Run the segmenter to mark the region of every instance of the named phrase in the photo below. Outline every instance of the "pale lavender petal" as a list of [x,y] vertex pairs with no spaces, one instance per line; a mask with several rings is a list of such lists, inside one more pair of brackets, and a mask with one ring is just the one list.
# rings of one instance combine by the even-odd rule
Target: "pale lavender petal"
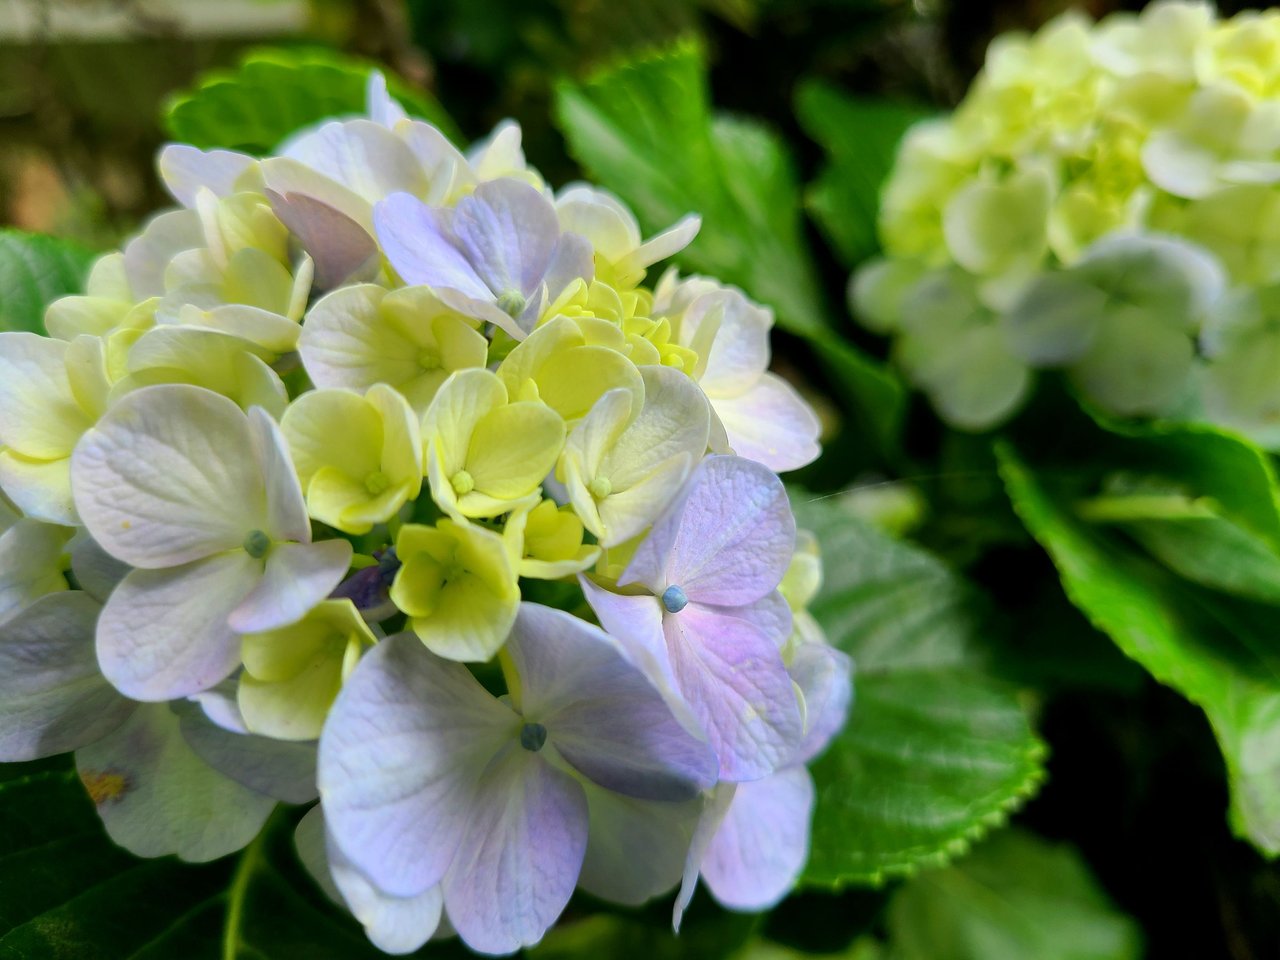
[[480,775],[505,742],[514,741],[520,727],[519,716],[489,695],[464,666],[434,657],[414,635],[404,634],[381,642],[363,658],[342,689],[327,720],[320,740],[319,784],[330,829],[341,850],[381,889],[396,896],[415,897],[440,881],[453,858],[469,814]]
[[120,695],[100,674],[94,648],[94,633],[100,605],[83,592],[62,592],[41,597],[0,626],[0,762],[27,761],[73,750],[106,736],[126,719],[135,705]]
[[780,649],[785,644],[792,632],[794,616],[786,600],[779,591],[775,590],[761,599],[749,604],[733,607],[715,608],[726,615],[750,622],[775,639]]
[[276,802],[211,769],[188,747],[180,731],[179,721],[166,704],[141,704],[121,727],[101,740],[76,752],[76,767],[112,840],[136,855],[148,858],[173,854],[190,862],[208,862],[238,850],[255,838]]
[[791,560],[795,539],[795,524],[783,485],[776,475],[763,465],[742,458],[713,456],[703,461],[690,480],[686,492],[671,505],[639,548],[619,584],[642,583],[660,596],[670,585],[678,585],[689,599],[724,606],[749,604],[776,589]]
[[556,750],[579,772],[602,787],[639,799],[670,801],[687,800],[716,781],[717,759],[705,742],[690,734],[676,719],[658,689],[619,650],[609,636],[568,613],[532,603],[522,603],[507,647],[521,680],[520,709],[527,721],[543,723]]
[[287,443],[278,425],[265,409],[255,406],[247,413],[253,447],[266,491],[266,532],[274,540],[296,541],[309,544],[311,538],[311,526],[297,473],[289,453]]
[[692,602],[682,612],[664,617],[664,628],[679,688],[700,722],[719,758],[721,779],[733,781],[760,779],[790,761],[803,736],[802,719],[792,683],[775,641],[751,623],[721,615],[715,610]]
[[673,929],[679,932],[684,913],[692,899],[699,879],[701,867],[715,834],[726,816],[739,784],[721,782],[707,798],[694,830],[684,867],[680,889],[673,907]]
[[456,290],[469,297],[482,300],[493,300],[493,293],[480,278],[466,257],[456,246],[448,222],[448,211],[429,207],[409,194],[395,193],[378,203],[373,214],[376,235],[388,260],[407,285],[425,285]]
[[188,746],[207,764],[221,773],[260,793],[288,803],[300,804],[316,800],[316,744],[276,740],[251,734],[232,732],[212,722],[197,703],[175,703],[174,708],[180,719],[181,730]]
[[371,121],[392,129],[399,121],[407,118],[407,114],[403,107],[389,94],[385,77],[380,70],[372,70],[369,75],[366,85],[366,111]]
[[554,300],[570,284],[579,279],[590,282],[594,276],[594,251],[589,241],[583,236],[573,233],[566,233],[559,238],[552,259],[545,272],[543,279],[550,299]]
[[192,695],[188,699],[199,706],[208,720],[217,726],[230,732],[242,734],[248,733],[248,729],[243,719],[238,703],[238,676],[234,675],[205,690]]
[[581,786],[568,775],[550,766],[544,759],[512,742],[503,755],[489,766],[477,786],[470,815],[455,858],[444,879],[444,900],[449,919],[467,945],[481,953],[506,954],[537,943],[563,910],[575,888],[587,846],[588,824],[587,800]]
[[345,577],[351,563],[352,547],[347,540],[335,539],[313,543],[280,543],[273,545],[267,557],[264,574],[256,586],[229,615],[228,622],[231,628],[241,633],[262,632],[295,623],[329,595]]
[[248,155],[221,149],[204,151],[188,144],[167,144],[160,152],[158,166],[161,179],[172,196],[185,207],[194,208],[196,195],[200,188],[208,188],[217,196],[224,197],[234,193],[237,179],[257,161]]
[[808,858],[810,829],[814,800],[814,783],[804,766],[795,766],[781,771],[763,780],[739,784],[727,813],[711,841],[701,864],[701,875],[711,892],[722,905],[734,910],[761,911],[776,905],[793,887]]
[[779,473],[797,469],[811,463],[821,452],[819,441],[821,426],[815,412],[791,385],[775,374],[765,373],[747,392],[731,397],[716,397],[711,400],[725,430],[728,441],[737,455],[758,462]]
[[598,787],[586,785],[590,823],[588,845],[579,882],[580,888],[601,899],[630,906],[638,906],[668,891],[679,882],[693,832],[703,805],[701,799],[678,803],[643,801],[621,796]]
[[688,729],[701,730],[697,719],[687,706],[679,690],[663,631],[661,603],[656,597],[615,594],[599,586],[584,574],[577,578],[585,596],[604,629],[619,645],[625,654],[662,692],[677,715]]
[[[322,804],[315,804],[299,821],[294,832],[294,846],[299,859],[307,872],[325,894],[339,907],[346,907],[344,897],[335,883],[330,869],[327,833]],[[335,846],[336,855],[341,855]]]
[[502,179],[480,184],[472,195],[458,202],[452,226],[460,245],[476,273],[497,297],[514,290],[527,298],[534,294],[548,270],[560,236],[558,219],[551,201],[529,184],[513,179]]
[[97,630],[97,654],[103,674],[120,692],[140,701],[165,701],[188,696],[211,687],[230,674],[240,663],[240,640],[226,619],[260,580],[262,564],[243,551],[232,551],[167,570],[135,570],[126,576],[110,597],[101,614]]
[[100,603],[105,603],[110,594],[132,568],[111,556],[82,527],[70,544],[71,568],[77,582],[83,590]]
[[844,726],[847,721],[854,694],[853,677],[854,663],[848,655],[824,644],[808,643],[799,647],[791,663],[790,672],[793,679],[800,688],[805,699],[807,724],[805,734],[795,759],[796,763],[807,764],[821,753]]
[[205,237],[199,217],[193,210],[182,209],[161,213],[148,222],[140,235],[127,243],[124,249],[125,270],[134,297],[140,300],[165,295],[164,272],[169,263],[176,254],[205,245]]
[[281,194],[267,189],[266,194],[276,215],[297,239],[301,247],[314,261],[314,287],[321,292],[333,289],[345,283],[372,280],[380,266],[376,242],[359,223],[329,204],[300,193]]
[[330,837],[325,840],[328,868],[343,900],[355,918],[362,924],[369,939],[377,948],[388,954],[403,955],[415,952],[430,940],[439,928],[443,910],[443,895],[440,885],[432,886],[422,893],[408,898],[395,897],[380,890],[346,857]]

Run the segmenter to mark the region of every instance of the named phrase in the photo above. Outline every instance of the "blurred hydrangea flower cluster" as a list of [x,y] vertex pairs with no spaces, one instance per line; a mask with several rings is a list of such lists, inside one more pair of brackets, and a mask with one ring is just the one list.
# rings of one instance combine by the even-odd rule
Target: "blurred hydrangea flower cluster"
[[855,312],[868,329],[894,335],[897,361],[952,425],[977,430],[997,425],[1019,409],[1037,369],[1063,369],[1082,395],[1105,412],[1123,416],[1166,416],[1231,425],[1272,448],[1280,448],[1280,11],[1242,13],[1224,21],[1206,3],[1156,2],[1137,14],[1117,13],[1095,24],[1080,14],[1064,14],[1033,35],[999,36],[965,100],[952,115],[918,124],[908,133],[883,194],[880,227],[885,256],[858,272],[850,289]]
[[806,860],[814,788],[805,766],[845,722],[852,668],[804,611],[821,577],[813,538],[797,530],[778,474],[817,456],[818,420],[794,389],[769,371],[771,312],[713,280],[667,273],[651,290],[645,271],[689,243],[699,227],[693,216],[648,241],[616,197],[581,184],[554,193],[523,159],[518,128],[507,123],[464,155],[430,125],[407,117],[373,74],[367,115],[300,132],[268,159],[172,144],[160,155],[160,174],[178,204],[93,268],[87,291],[48,308],[48,335],[0,333],[0,760],[16,761],[70,751],[113,839],[138,854],[209,861],[249,843],[276,804],[319,801],[297,829],[303,860],[385,951],[406,952],[454,931],[475,950],[501,955],[540,940],[578,887],[610,901],[635,905],[680,885],[676,924],[699,878],[729,908],[762,909],[784,896]]

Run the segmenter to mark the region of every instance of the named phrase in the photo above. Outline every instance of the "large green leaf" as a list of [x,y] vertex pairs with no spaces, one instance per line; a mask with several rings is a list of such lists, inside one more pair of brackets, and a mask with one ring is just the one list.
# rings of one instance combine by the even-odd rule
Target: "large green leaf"
[[[1234,830],[1269,855],[1280,855],[1280,644],[1280,609],[1198,588],[1148,560],[1110,530],[1086,523],[1072,510],[1078,495],[1076,479],[1035,474],[1009,446],[1000,449],[1001,470],[1010,498],[1027,528],[1054,559],[1069,599],[1125,652],[1157,678],[1203,708],[1213,728],[1225,759],[1231,787],[1230,817]],[[1215,473],[1206,456],[1199,469],[1202,477]],[[1239,478],[1242,488],[1250,483],[1247,474]]]
[[753,120],[712,116],[704,51],[699,44],[688,40],[603,70],[581,83],[562,82],[557,89],[557,117],[573,155],[595,178],[629,202],[648,231],[664,228],[692,211],[703,215],[702,233],[680,257],[681,264],[739,285],[776,309],[782,326],[807,335],[825,326],[825,308],[802,235],[798,184],[789,155],[777,136]]
[[[0,764],[0,960],[277,960],[376,960],[385,956],[370,945],[355,922],[327,900],[305,873],[291,850],[296,810],[282,809],[249,848],[232,858],[199,867],[168,858],[141,861],[116,847],[107,836],[67,756],[28,764]],[[455,942],[426,947],[417,956],[436,958],[470,956]]]
[[811,609],[834,643],[854,657],[857,666],[856,699],[850,723],[812,769],[818,788],[811,858],[804,879],[813,885],[873,884],[945,862],[1006,817],[1035,791],[1042,779],[1045,747],[1034,732],[1017,691],[993,679],[983,662],[983,637],[993,626],[987,602],[965,581],[923,550],[892,539],[844,512],[833,499],[795,503],[798,523],[818,533],[826,580]]
[[[219,147],[259,154],[268,152],[297,130],[332,117],[365,113],[365,87],[372,63],[322,50],[263,49],[249,53],[235,70],[210,72],[193,90],[175,96],[165,110],[165,126],[171,137],[204,149]],[[410,114],[432,122],[457,142],[458,134],[444,109],[427,94],[412,89],[394,77],[388,77],[388,88]]]
[[1069,846],[1052,844],[1021,831],[1008,830],[992,836],[962,860],[945,869],[921,873],[895,894],[887,916],[894,960],[1136,960],[1142,954],[1142,938],[1136,923],[1113,907],[1076,851]]
[[712,115],[704,50],[688,40],[601,71],[582,83],[562,82],[557,89],[557,119],[575,158],[599,181],[631,204],[647,232],[663,229],[691,211],[703,215],[700,236],[677,259],[681,265],[737,285],[775,309],[781,328],[811,338],[830,370],[835,387],[851,401],[854,428],[888,454],[895,448],[906,395],[899,381],[833,332],[803,233],[799,187],[790,156],[776,134],[751,119]]
[[824,146],[829,162],[807,192],[805,200],[812,214],[837,251],[845,265],[852,268],[878,250],[877,222],[881,188],[892,168],[902,136],[911,125],[929,115],[923,106],[851,97],[821,82],[811,81],[800,86],[796,96],[796,115],[810,136]]
[[0,331],[28,331],[44,333],[44,313],[46,305],[59,296],[80,292],[94,254],[78,245],[56,238],[13,230],[0,230]]

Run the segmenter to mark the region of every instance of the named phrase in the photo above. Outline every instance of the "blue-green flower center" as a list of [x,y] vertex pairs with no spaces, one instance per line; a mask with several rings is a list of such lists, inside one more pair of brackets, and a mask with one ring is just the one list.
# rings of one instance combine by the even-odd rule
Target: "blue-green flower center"
[[522,747],[531,752],[539,752],[545,744],[547,737],[547,731],[544,725],[537,723],[524,723],[520,733],[520,742]]
[[244,550],[253,558],[259,559],[265,556],[271,547],[271,540],[268,534],[259,529],[254,529],[247,535],[243,543]]
[[676,585],[670,585],[662,595],[661,600],[666,611],[672,614],[680,613],[688,604],[689,600],[682,588]]

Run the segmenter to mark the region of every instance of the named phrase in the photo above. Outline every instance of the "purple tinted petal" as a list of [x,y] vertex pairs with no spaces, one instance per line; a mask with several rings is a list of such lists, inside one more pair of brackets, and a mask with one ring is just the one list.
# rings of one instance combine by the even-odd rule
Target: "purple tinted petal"
[[723,821],[736,794],[738,783],[720,783],[707,798],[695,827],[684,865],[681,886],[673,907],[673,928],[678,932],[682,922],[683,915],[695,893],[701,867],[714,836]]
[[761,463],[779,473],[797,469],[810,463],[820,455],[821,425],[814,410],[789,383],[774,374],[765,373],[747,392],[734,396],[716,397],[711,401],[726,431],[727,440],[738,455]]
[[618,644],[630,661],[638,666],[663,693],[669,704],[687,728],[700,731],[699,722],[688,706],[679,690],[663,631],[661,604],[656,597],[614,594],[597,585],[585,575],[579,575],[579,582],[589,603],[604,629]]
[[718,762],[706,743],[694,737],[677,721],[658,689],[623,655],[607,635],[566,612],[524,602],[507,646],[521,679],[521,708],[526,720],[545,724],[552,744],[573,767],[599,785],[631,797],[667,801],[688,800],[715,781]]
[[406,898],[394,897],[378,889],[344,854],[326,832],[324,853],[327,869],[344,902],[364,928],[371,942],[384,952],[394,955],[403,955],[416,951],[429,941],[440,926],[443,906],[442,887],[436,885],[413,897]]
[[464,666],[434,657],[414,635],[403,634],[378,643],[362,660],[341,690],[321,735],[318,778],[330,831],[347,857],[381,889],[396,896],[414,897],[440,881],[452,860],[473,804],[477,780],[504,743],[518,735],[519,719],[511,710],[491,697]]
[[236,180],[256,162],[251,156],[231,151],[218,149],[206,151],[184,144],[168,144],[160,152],[158,163],[161,178],[165,186],[178,202],[188,208],[194,207],[196,195],[200,188],[207,187],[217,196],[224,197],[234,193]]
[[174,704],[186,744],[206,763],[223,774],[260,793],[288,803],[301,804],[317,798],[316,779],[316,747],[315,743],[287,742],[250,734],[236,733],[221,727],[209,719],[198,704]]
[[84,592],[60,592],[42,597],[0,625],[0,762],[25,761],[67,752],[98,740],[119,726],[136,706],[121,696],[100,674],[94,647],[94,634],[100,606]]
[[795,759],[797,763],[806,764],[819,755],[843,728],[847,720],[854,693],[853,680],[854,665],[852,659],[841,651],[822,644],[810,643],[801,646],[796,652],[790,668],[791,676],[806,698],[807,728]]
[[125,577],[107,601],[99,619],[96,636],[98,660],[104,676],[124,694],[138,700],[165,701],[188,696],[211,687],[230,674],[240,663],[240,638],[226,623],[229,616],[261,579],[261,564],[243,551],[233,551],[165,570],[134,570]]
[[314,285],[317,291],[327,291],[349,282],[358,282],[372,279],[379,266],[377,244],[360,224],[332,206],[304,194],[290,192],[283,195],[267,189],[266,194],[276,215],[297,239],[302,248],[314,261]]
[[772,637],[780,648],[785,644],[792,632],[794,617],[786,600],[779,591],[775,590],[761,599],[749,604],[733,607],[719,607],[715,609],[726,615],[750,622]]
[[275,543],[268,555],[263,576],[255,588],[228,616],[232,628],[243,633],[271,630],[296,622],[330,594],[341,581],[349,569],[352,553],[351,544],[345,540],[329,540],[315,543]]
[[385,255],[407,285],[427,285],[457,290],[473,298],[491,300],[492,294],[455,243],[448,225],[447,212],[429,207],[409,194],[395,193],[375,205],[373,217],[376,235]]
[[714,610],[691,602],[681,613],[664,617],[664,626],[677,683],[719,757],[721,779],[733,781],[760,779],[789,761],[802,737],[802,722],[794,689],[774,640],[748,622],[721,615]]
[[452,226],[460,245],[475,272],[497,297],[514,290],[527,298],[535,293],[551,262],[560,235],[559,224],[552,203],[529,184],[517,180],[503,179],[481,184],[472,195],[458,202]]
[[781,771],[763,780],[739,784],[727,813],[707,848],[701,867],[701,875],[711,892],[722,905],[736,910],[757,911],[768,909],[780,901],[793,887],[808,857],[811,819],[814,801],[814,783],[804,766],[795,766]]
[[594,276],[594,250],[590,242],[580,234],[568,233],[560,237],[549,265],[542,279],[546,286],[549,299],[554,300],[571,283],[577,280],[591,281]]
[[630,799],[595,786],[586,786],[591,829],[579,886],[592,895],[614,903],[637,906],[666,892],[679,882],[693,832],[703,805],[700,799],[676,804]]
[[777,588],[792,556],[795,539],[795,524],[783,485],[776,475],[760,464],[737,457],[712,456],[703,461],[690,480],[686,492],[669,507],[637,551],[620,584],[642,583],[659,595],[671,584],[679,585],[690,599],[709,604],[736,606],[754,602]]
[[513,743],[501,758],[492,763],[477,786],[470,814],[453,863],[444,879],[444,899],[449,919],[467,945],[481,953],[506,954],[538,942],[564,909],[577,883],[587,844],[588,824],[587,800],[581,786],[534,754]]

